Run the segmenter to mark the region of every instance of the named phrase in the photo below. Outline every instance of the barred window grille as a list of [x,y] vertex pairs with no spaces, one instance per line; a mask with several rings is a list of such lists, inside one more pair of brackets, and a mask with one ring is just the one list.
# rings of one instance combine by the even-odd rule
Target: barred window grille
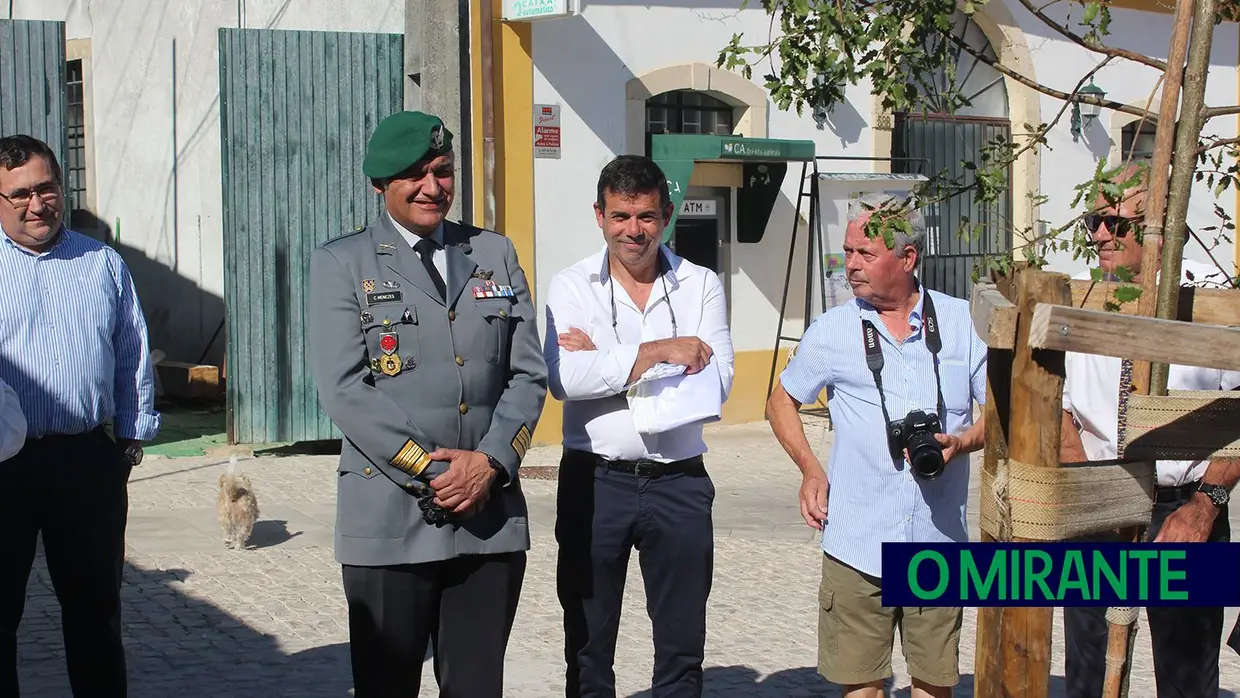
[[68,60],[66,74],[67,80],[68,139],[64,172],[66,191],[71,219],[71,225],[78,225],[76,213],[87,209],[85,102],[85,90],[83,60]]

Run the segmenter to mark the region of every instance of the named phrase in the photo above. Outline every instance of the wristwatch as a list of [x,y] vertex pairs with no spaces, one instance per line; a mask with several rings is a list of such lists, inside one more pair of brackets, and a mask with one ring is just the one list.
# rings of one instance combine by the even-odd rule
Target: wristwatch
[[508,475],[507,471],[501,463],[494,457],[487,454],[489,465],[497,471],[496,479],[502,486],[508,483]]
[[1221,485],[1213,484],[1202,482],[1197,490],[1208,496],[1215,508],[1220,508],[1224,506],[1229,502],[1230,494],[1228,489]]

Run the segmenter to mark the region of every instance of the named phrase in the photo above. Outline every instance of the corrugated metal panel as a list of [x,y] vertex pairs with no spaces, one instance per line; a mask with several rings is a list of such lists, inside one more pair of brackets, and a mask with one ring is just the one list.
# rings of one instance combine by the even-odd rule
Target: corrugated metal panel
[[0,136],[22,133],[36,137],[48,143],[62,165],[66,162],[66,44],[65,23],[52,21],[0,20]]
[[304,318],[309,258],[314,246],[364,224],[381,211],[381,201],[360,172],[367,138],[380,119],[403,108],[403,35],[231,29],[220,29],[220,113],[222,146],[225,295],[228,316],[227,383],[230,434],[235,443],[293,442],[340,438],[340,434],[320,408],[307,356]]
[[[1012,244],[1010,171],[1009,167],[1008,186],[994,203],[982,203],[971,188],[926,208],[927,247],[920,277],[929,288],[961,298],[970,298],[974,268],[985,256],[1009,252]],[[898,157],[925,158],[930,164],[896,160],[893,171],[907,170],[935,177],[945,170],[947,180],[968,186],[974,183],[976,171],[963,166],[962,161],[981,163],[983,148],[999,136],[1010,141],[1010,124],[1005,120],[918,115],[898,115],[893,140],[893,154]],[[972,236],[972,225],[982,226],[981,234]]]

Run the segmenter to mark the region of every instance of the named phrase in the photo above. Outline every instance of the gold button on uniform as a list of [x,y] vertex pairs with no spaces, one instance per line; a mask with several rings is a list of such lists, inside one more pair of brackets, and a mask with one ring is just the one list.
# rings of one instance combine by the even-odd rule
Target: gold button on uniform
[[459,412],[463,415],[467,413],[469,408],[468,407],[465,403],[461,403],[459,406]]
[[450,310],[448,314],[448,317],[450,321],[454,321],[456,316],[455,312],[454,310]]
[[458,366],[463,366],[464,360],[462,357],[458,356],[455,359]]
[[506,311],[501,309],[499,312],[499,316],[502,318],[506,318],[508,315]]
[[373,470],[369,467],[365,467],[363,471],[365,475],[370,475],[372,471]]

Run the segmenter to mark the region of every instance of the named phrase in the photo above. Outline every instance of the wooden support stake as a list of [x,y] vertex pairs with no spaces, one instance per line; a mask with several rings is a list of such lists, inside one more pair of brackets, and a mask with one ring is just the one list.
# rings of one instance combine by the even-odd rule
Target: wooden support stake
[[[1028,342],[1035,307],[1040,303],[1066,305],[1072,301],[1069,279],[1066,275],[1026,269],[1019,274],[1016,304],[1018,315],[1016,345],[1012,353],[1008,425],[1008,450],[1013,460],[1037,466],[1059,467],[1060,429],[1062,421],[1062,392],[1064,380],[1064,353],[1059,351],[1033,349]],[[976,698],[1046,698],[1049,694],[1053,608],[1010,608],[988,609],[979,615],[975,694]],[[986,465],[997,462],[1000,436],[987,423]],[[991,413],[992,386],[988,390],[988,420]],[[995,378],[988,364],[988,378]],[[995,351],[990,357],[999,358]]]

